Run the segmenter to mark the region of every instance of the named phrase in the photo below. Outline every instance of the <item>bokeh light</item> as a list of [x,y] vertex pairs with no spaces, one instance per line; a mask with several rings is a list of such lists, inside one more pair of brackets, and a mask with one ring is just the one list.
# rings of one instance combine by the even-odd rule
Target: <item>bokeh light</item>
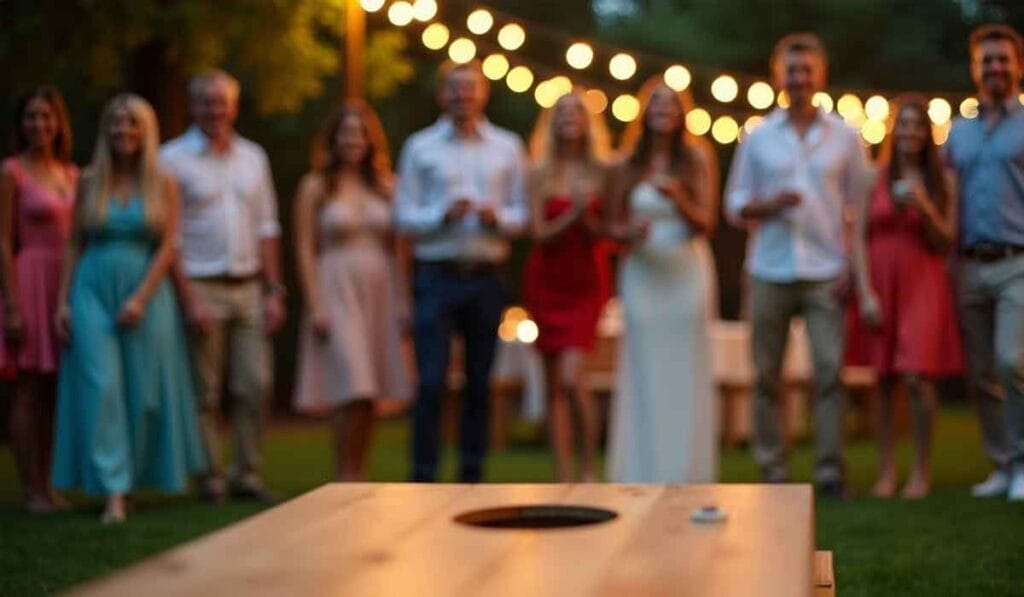
[[739,133],[739,125],[731,116],[723,116],[714,121],[711,131],[712,137],[719,143],[724,145],[732,143],[736,141]]
[[482,69],[485,75],[488,79],[496,81],[501,79],[508,73],[510,66],[508,59],[503,54],[491,54],[482,62]]
[[424,22],[430,21],[432,19],[437,15],[438,10],[438,6],[435,0],[416,0],[413,4],[413,16],[417,21]]
[[484,9],[477,9],[468,15],[467,20],[467,26],[470,31],[477,35],[482,35],[488,32],[493,27],[494,21],[493,17],[490,12]]
[[461,64],[466,63],[474,59],[476,55],[476,46],[472,41],[466,38],[458,38],[451,43],[448,50],[449,56],[455,63]]
[[731,102],[738,96],[738,85],[735,79],[728,75],[721,75],[712,82],[711,89],[712,96],[720,102],[727,103]]
[[433,23],[425,28],[422,34],[422,40],[425,47],[432,50],[440,50],[446,45],[450,37],[449,29],[441,23]]
[[640,104],[637,98],[629,94],[622,94],[616,98],[612,104],[612,113],[615,118],[623,122],[630,122],[636,119],[640,111]]
[[692,80],[691,72],[685,67],[681,65],[672,65],[666,69],[663,77],[665,82],[669,87],[678,92],[682,91],[688,88]]
[[526,37],[525,31],[519,24],[511,23],[504,26],[499,30],[498,37],[498,41],[502,48],[508,51],[514,51],[518,49],[525,43]]
[[637,67],[634,57],[624,53],[619,53],[612,57],[609,63],[609,71],[612,76],[619,80],[629,80],[636,72]]
[[522,93],[530,89],[533,84],[534,76],[531,70],[525,66],[516,66],[510,70],[506,77],[506,83],[510,90],[517,93]]
[[751,106],[757,109],[762,110],[771,106],[775,100],[775,93],[772,87],[766,82],[760,81],[752,84],[747,91],[747,99]]
[[584,103],[588,110],[596,114],[602,113],[607,109],[608,103],[608,99],[605,93],[599,89],[589,89],[584,95]]
[[404,0],[401,0],[392,4],[388,10],[388,18],[391,23],[397,26],[405,26],[412,22],[413,18],[413,6]]
[[569,65],[574,68],[580,70],[587,68],[592,63],[594,56],[594,52],[591,46],[583,42],[578,42],[573,44],[567,49],[566,56],[566,60]]
[[687,113],[686,118],[686,128],[691,134],[699,136],[706,134],[710,129],[712,125],[712,119],[709,113],[705,110],[701,108],[696,108]]

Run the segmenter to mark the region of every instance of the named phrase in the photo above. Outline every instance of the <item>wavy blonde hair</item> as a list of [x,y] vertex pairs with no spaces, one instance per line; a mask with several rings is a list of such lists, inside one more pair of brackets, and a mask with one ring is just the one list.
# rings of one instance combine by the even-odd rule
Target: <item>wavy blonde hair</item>
[[136,94],[124,93],[116,96],[107,103],[102,112],[96,144],[87,179],[83,183],[82,224],[89,227],[103,226],[108,216],[110,197],[112,193],[113,157],[109,139],[109,132],[118,110],[124,109],[142,128],[142,137],[137,173],[147,226],[154,230],[162,230],[166,217],[166,189],[158,161],[159,147],[159,128],[154,110],[146,100]]
[[552,107],[544,110],[537,119],[530,140],[530,153],[539,187],[536,191],[545,194],[551,191],[550,186],[557,177],[559,166],[557,152],[559,141],[554,125],[556,111],[568,101],[576,100],[579,107],[584,113],[587,124],[584,140],[585,146],[584,153],[588,175],[599,181],[606,173],[607,161],[610,155],[610,137],[607,126],[603,118],[586,107],[583,90],[575,87],[570,93],[560,97]]

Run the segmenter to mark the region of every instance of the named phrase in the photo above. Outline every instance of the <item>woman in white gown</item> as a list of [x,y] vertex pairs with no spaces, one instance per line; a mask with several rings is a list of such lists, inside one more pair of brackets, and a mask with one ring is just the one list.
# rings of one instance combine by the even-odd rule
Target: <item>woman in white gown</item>
[[619,292],[625,319],[625,333],[621,342],[611,431],[608,478],[617,482],[640,483],[713,482],[717,476],[717,422],[710,355],[709,325],[714,308],[716,277],[708,239],[718,220],[717,164],[710,146],[686,133],[685,116],[690,105],[689,97],[674,91],[659,80],[648,82],[641,94],[644,107],[640,118],[634,121],[624,140],[625,153],[608,209],[610,234],[630,247],[619,272]]

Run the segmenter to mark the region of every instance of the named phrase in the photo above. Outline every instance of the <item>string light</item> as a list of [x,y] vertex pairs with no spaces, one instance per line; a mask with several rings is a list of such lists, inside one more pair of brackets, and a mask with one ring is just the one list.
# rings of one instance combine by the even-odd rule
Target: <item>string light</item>
[[1024,93],[1022,93],[1018,96],[1018,100],[1020,104],[1024,105]]
[[435,17],[438,11],[438,6],[435,0],[416,0],[413,4],[413,16],[417,21],[424,22],[429,21]]
[[928,105],[928,114],[933,123],[937,125],[942,125],[949,121],[952,115],[952,109],[948,101],[942,98],[933,98]]
[[775,92],[769,84],[761,81],[752,84],[747,91],[747,100],[753,108],[761,110],[768,108],[775,102]]
[[678,92],[683,91],[688,88],[692,80],[690,71],[685,67],[681,65],[673,65],[667,68],[663,76],[664,82],[672,89]]
[[728,75],[721,75],[712,82],[711,89],[712,96],[717,100],[723,103],[728,103],[733,101],[738,95],[738,85],[735,79]]
[[433,23],[425,28],[422,34],[422,41],[425,47],[432,50],[440,50],[446,45],[450,37],[449,29],[441,23]]
[[467,26],[470,31],[477,35],[482,35],[487,33],[493,27],[494,21],[493,17],[490,12],[484,9],[478,9],[469,14],[467,18]]
[[888,101],[883,97],[879,95],[875,95],[868,98],[864,105],[864,110],[865,114],[869,120],[883,121],[888,117],[890,108]]
[[628,80],[635,74],[637,67],[635,60],[632,56],[624,53],[619,53],[612,57],[609,63],[609,71],[612,76],[619,80]]
[[825,92],[816,92],[812,98],[812,105],[827,113],[831,113],[834,108],[834,102],[831,96]]
[[934,142],[938,145],[944,145],[948,139],[952,124],[948,119],[943,125],[934,125],[932,128],[932,134]]
[[705,110],[701,108],[696,108],[687,113],[685,120],[686,128],[691,134],[699,136],[704,135],[711,129],[712,121],[710,114]]
[[452,61],[458,64],[462,64],[472,61],[476,55],[476,46],[472,41],[466,38],[459,38],[452,42],[449,47],[448,54]]
[[622,94],[616,98],[612,104],[612,113],[615,118],[623,122],[631,122],[636,119],[640,111],[640,104],[637,98],[629,94]]
[[558,75],[549,80],[554,88],[562,95],[569,94],[572,90],[572,83],[570,79],[563,75]]
[[510,90],[516,93],[522,93],[528,90],[533,84],[534,76],[531,70],[525,66],[516,66],[509,71],[506,77],[506,83]]
[[574,68],[580,70],[587,68],[592,62],[594,57],[594,53],[591,46],[583,42],[578,42],[571,45],[566,52],[566,60],[569,65]]
[[978,113],[979,103],[977,99],[972,97],[968,97],[962,101],[959,107],[959,111],[962,117],[969,119],[977,118]]
[[508,59],[503,54],[491,54],[483,61],[482,66],[483,73],[488,79],[496,81],[502,79],[508,73],[510,66]]
[[360,4],[363,9],[367,12],[372,13],[379,11],[385,4],[385,0],[360,0]]
[[413,6],[404,0],[401,0],[392,4],[388,10],[388,18],[393,25],[403,27],[411,23],[413,19]]
[[744,123],[743,128],[744,133],[749,135],[752,132],[763,122],[764,118],[758,115],[753,115],[746,119]]
[[549,79],[538,84],[534,90],[534,98],[538,105],[543,108],[551,108],[556,102],[558,98],[557,92]]
[[731,116],[724,116],[717,119],[714,123],[711,130],[712,137],[719,143],[725,145],[736,141],[739,133],[739,127],[736,121]]
[[608,99],[605,93],[599,89],[589,89],[584,95],[583,101],[588,110],[596,114],[601,114],[606,110],[608,103]]
[[536,323],[529,319],[525,319],[517,324],[516,331],[516,336],[519,341],[526,344],[531,344],[536,341],[539,336],[539,329]]
[[886,133],[886,126],[884,122],[876,120],[868,120],[861,128],[861,133],[866,142],[873,144],[879,144],[884,140]]
[[790,108],[790,102],[789,97],[786,91],[783,90],[778,93],[777,100],[777,104],[779,108],[786,109]]
[[525,43],[526,37],[525,30],[519,25],[515,23],[505,24],[499,31],[498,36],[499,45],[507,51],[514,51],[520,48]]

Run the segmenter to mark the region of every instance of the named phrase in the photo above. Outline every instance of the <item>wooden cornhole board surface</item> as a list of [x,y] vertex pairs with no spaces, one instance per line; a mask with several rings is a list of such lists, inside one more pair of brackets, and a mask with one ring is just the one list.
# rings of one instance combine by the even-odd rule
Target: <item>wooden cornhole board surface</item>
[[[220,597],[232,595],[471,596],[664,595],[790,597],[811,596],[813,591],[814,503],[809,485],[700,485],[678,486],[592,484],[427,485],[421,484],[330,484],[227,528],[167,552],[101,580],[72,590],[80,595],[210,595]],[[543,503],[584,505],[615,510],[619,516],[613,521],[585,527],[534,530],[473,528],[453,522],[455,516],[474,509]],[[729,515],[725,523],[699,525],[690,521],[691,510],[713,503]]]

